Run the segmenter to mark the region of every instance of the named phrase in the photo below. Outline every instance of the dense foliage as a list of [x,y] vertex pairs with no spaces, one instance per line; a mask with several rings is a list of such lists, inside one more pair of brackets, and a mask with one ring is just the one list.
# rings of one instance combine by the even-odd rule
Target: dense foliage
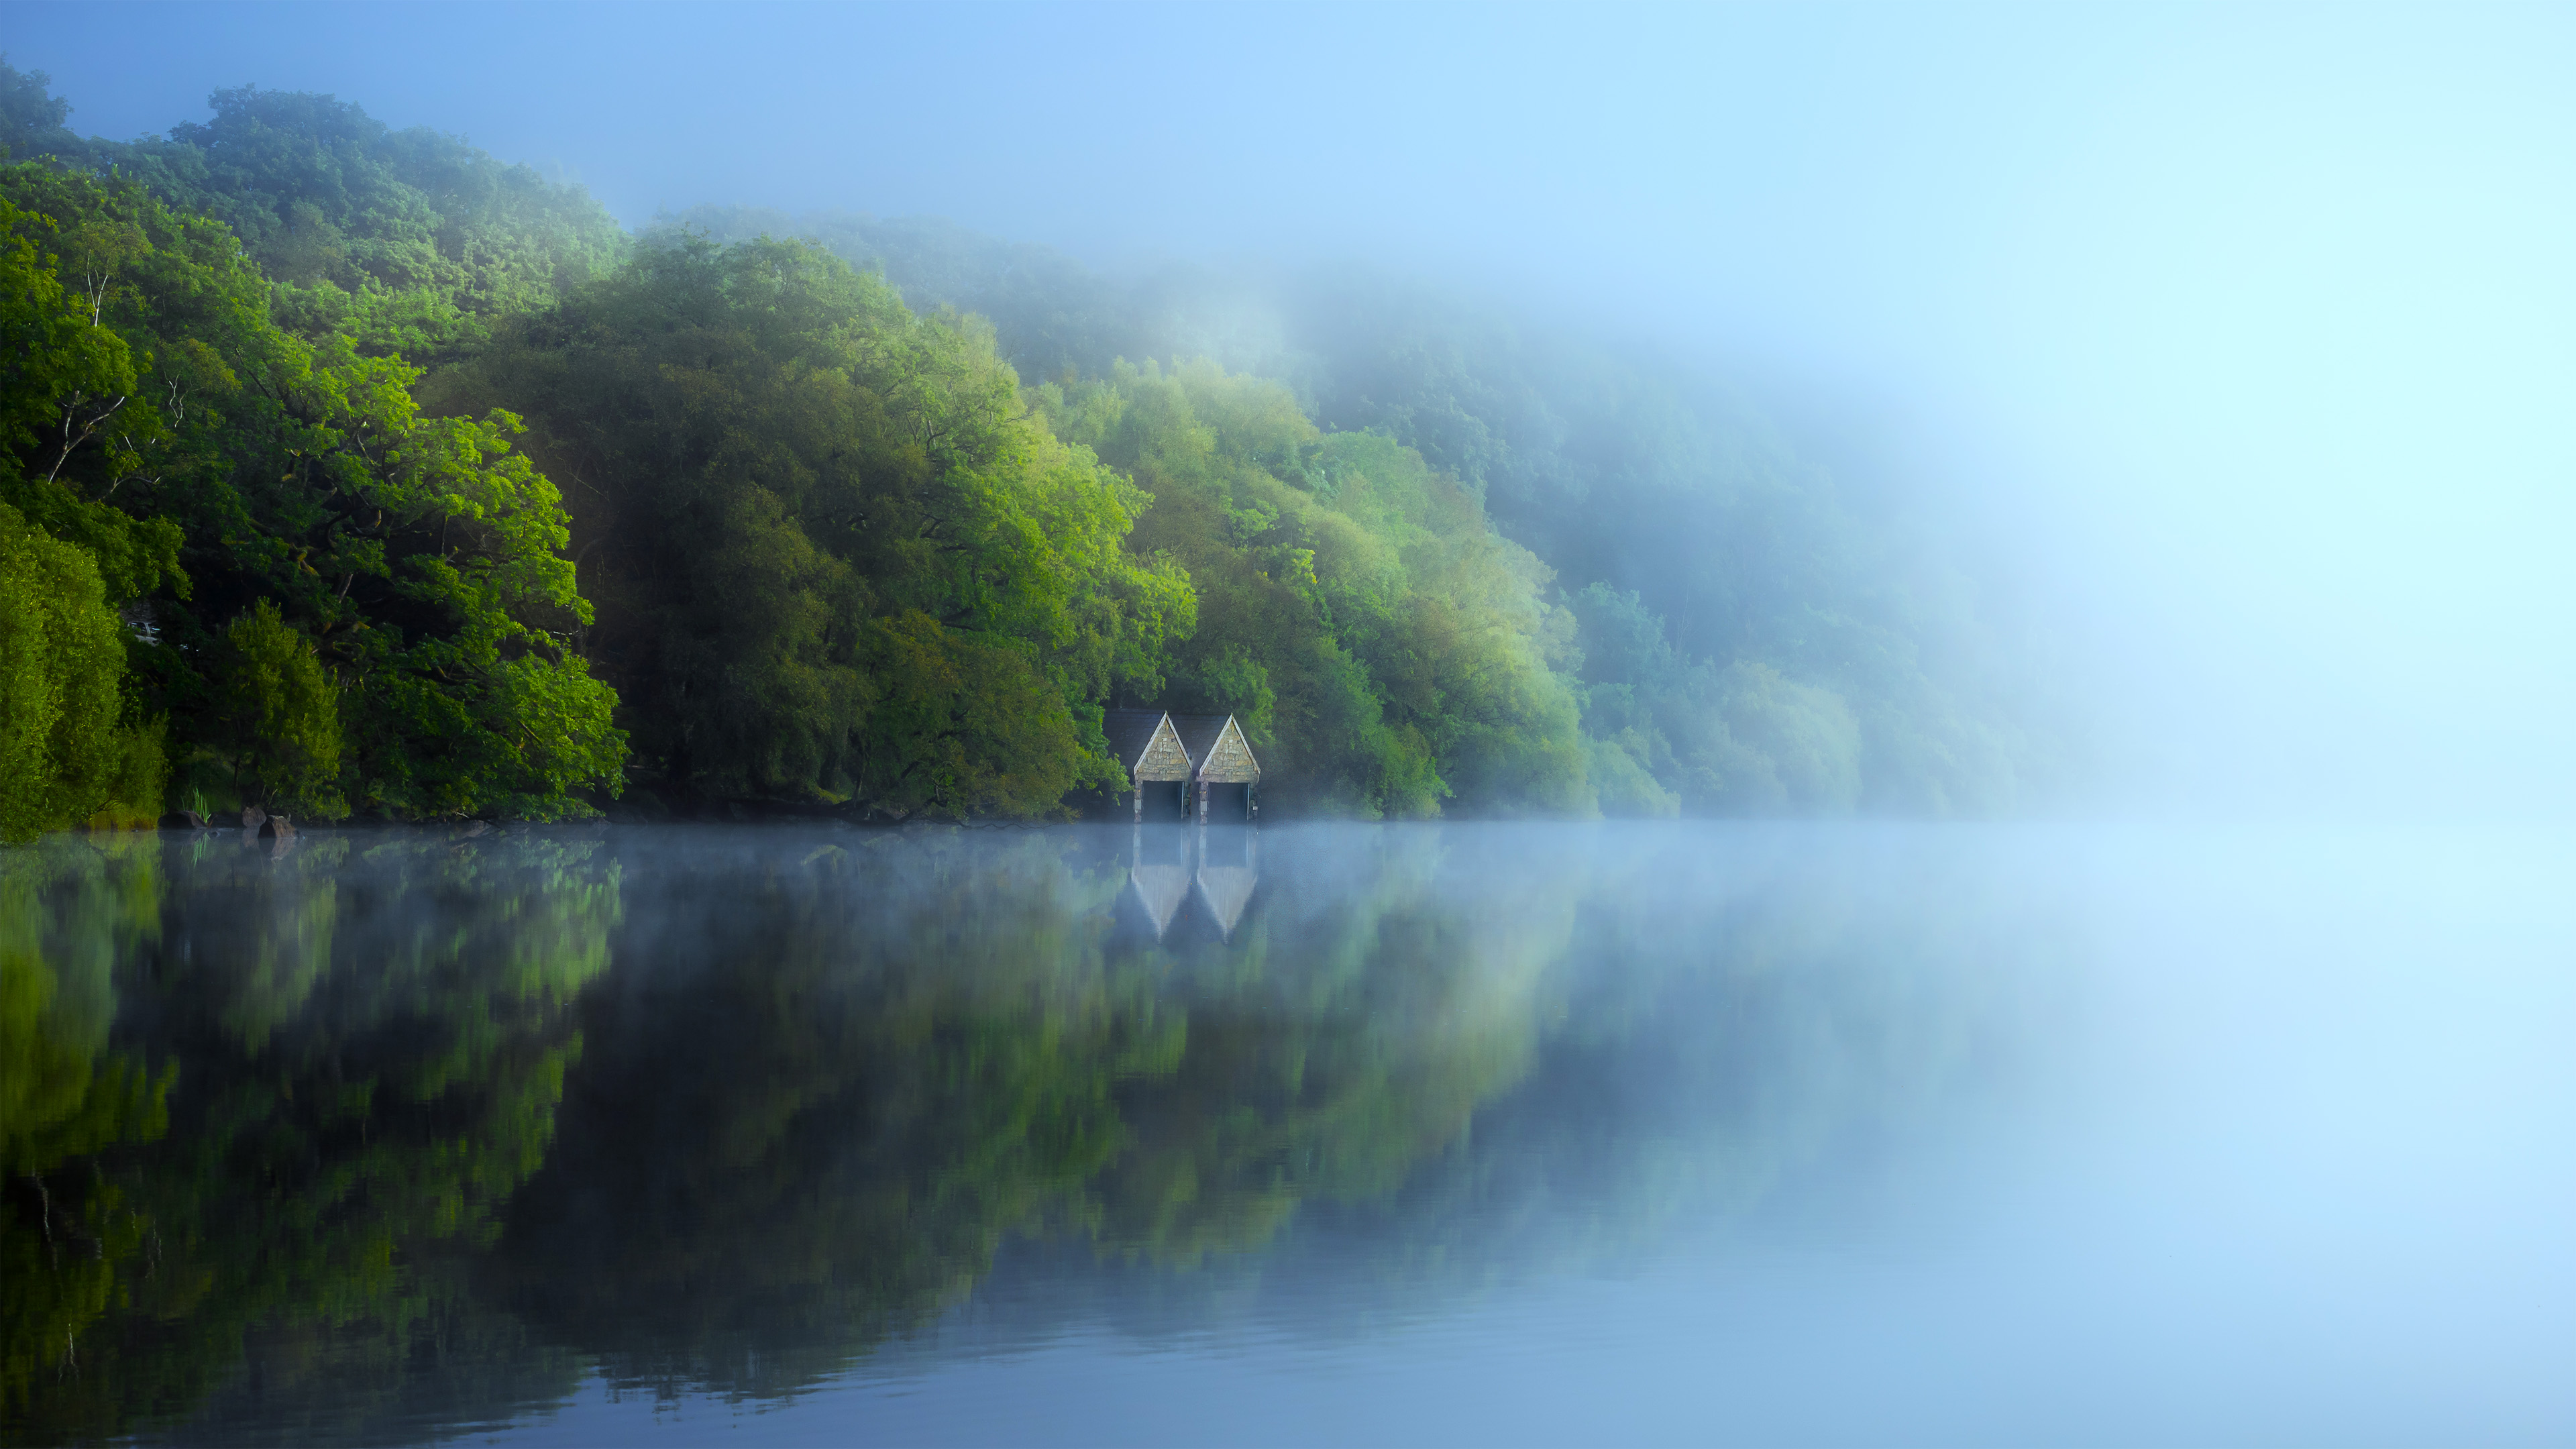
[[[88,818],[94,811],[142,798],[148,811],[159,796],[157,742],[141,731],[118,728],[124,647],[116,614],[107,609],[96,565],[88,553],[30,527],[16,510],[0,503],[0,841],[21,841],[50,826]],[[121,778],[130,761],[141,764],[141,780]]]
[[628,250],[626,235],[604,208],[579,188],[548,182],[529,167],[507,165],[453,137],[422,127],[394,133],[355,106],[328,96],[238,88],[214,93],[208,122],[176,124],[167,134],[124,143],[79,138],[64,124],[70,108],[45,92],[43,76],[0,70],[0,143],[17,159],[48,155],[138,181],[171,206],[221,220],[274,285],[269,302],[279,323],[305,337],[340,332],[371,356],[396,352],[424,364],[474,348],[498,319],[548,303],[564,288],[614,268]]
[[[890,279],[915,306],[954,306],[992,318],[1003,352],[1030,378],[1107,377],[1122,359],[1201,358],[1280,382],[1327,432],[1374,431],[1404,445],[1480,500],[1496,528],[1547,563],[1580,620],[1583,654],[1630,650],[1632,622],[1660,635],[1677,670],[1707,669],[1734,681],[1725,689],[1583,671],[1665,699],[1671,724],[1640,728],[1625,697],[1585,716],[1603,808],[1628,811],[1985,813],[2010,808],[2047,789],[2062,768],[2030,689],[2038,661],[1939,543],[1936,521],[1907,510],[1901,490],[1869,477],[1858,499],[1743,402],[1671,358],[1516,319],[1511,305],[1477,304],[1354,266],[1225,274],[1176,266],[1117,281],[1041,247],[1003,243],[936,221],[701,206],[663,224],[716,239],[800,235]],[[1855,732],[1844,762],[1820,774],[1807,758],[1845,748],[1808,730],[1846,713]],[[1577,600],[1594,583],[1634,600],[1607,635],[1595,631],[1610,616]],[[1705,735],[1722,726],[1728,741],[1699,749],[1661,730]],[[1783,707],[1803,717],[1801,742],[1780,741]]]
[[1275,807],[1352,816],[1985,812],[2020,801],[2051,767],[2015,707],[2028,662],[1999,648],[1966,580],[1897,512],[1855,506],[1752,416],[1675,368],[1352,270],[1234,277],[1177,269],[1118,284],[1054,254],[931,224],[702,208],[631,243],[590,197],[428,130],[394,132],[329,96],[219,91],[209,120],[129,143],[78,138],[41,78],[0,67],[0,143],[25,160],[1,172],[8,323],[23,344],[0,369],[1,500],[20,516],[10,578],[74,577],[45,540],[81,550],[98,585],[12,583],[1,627],[98,642],[125,625],[114,709],[62,683],[66,644],[13,674],[0,724],[47,782],[13,795],[6,829],[152,815],[162,803],[412,816],[578,813],[637,780],[641,810],[752,802],[885,814],[1049,816],[1125,786],[1099,729],[1103,707],[1147,703],[1241,716]]
[[[340,815],[349,805],[402,817],[497,811],[544,816],[582,808],[576,789],[615,783],[623,751],[608,696],[567,642],[588,615],[560,549],[566,528],[555,488],[512,448],[513,417],[424,418],[409,391],[420,373],[395,357],[367,358],[339,333],[306,342],[269,319],[269,288],[222,224],[169,208],[138,185],[25,162],[0,169],[0,258],[17,346],[0,382],[0,502],[47,535],[88,555],[100,606],[129,621],[122,653],[90,676],[124,683],[120,711],[88,728],[168,734],[170,787],[178,801]],[[63,796],[39,824],[83,820],[119,795],[73,766],[71,744],[55,753]],[[71,612],[82,591],[66,585],[55,607]],[[132,802],[149,821],[159,799]]]
[[861,798],[897,812],[1040,814],[1077,786],[1124,784],[1099,732],[1100,705],[1113,691],[1154,692],[1167,639],[1190,631],[1193,595],[1177,566],[1123,547],[1147,499],[1085,449],[1064,445],[1024,405],[986,330],[958,317],[914,317],[882,282],[801,244],[753,242],[726,249],[697,242],[647,249],[629,269],[526,321],[480,365],[446,380],[450,393],[505,398],[528,410],[549,465],[578,484],[579,543],[601,616],[590,647],[630,704],[640,772],[671,789],[696,795]]
[[1138,526],[1137,543],[1182,559],[1200,594],[1200,629],[1176,650],[1174,699],[1186,708],[1237,713],[1285,802],[1335,814],[1433,815],[1447,798],[1482,813],[1588,813],[1591,802],[1573,682],[1553,669],[1571,658],[1573,620],[1548,602],[1549,571],[1525,550],[1492,534],[1473,496],[1382,435],[1319,433],[1284,389],[1199,363],[1171,370],[1117,366],[1106,378],[1039,387],[1038,403],[1066,436],[1090,445],[1152,492],[1156,504]]

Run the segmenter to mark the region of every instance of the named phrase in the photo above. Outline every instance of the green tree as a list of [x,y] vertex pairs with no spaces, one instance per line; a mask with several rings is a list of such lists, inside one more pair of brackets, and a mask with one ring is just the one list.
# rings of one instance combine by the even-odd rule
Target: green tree
[[7,65],[5,55],[0,55],[0,159],[22,159],[49,154],[71,158],[85,155],[87,147],[66,125],[71,109],[68,103],[50,93],[50,77],[43,71],[21,72]]
[[[165,438],[159,410],[145,396],[129,341],[102,321],[120,264],[130,262],[136,247],[128,228],[112,224],[80,227],[72,235],[86,250],[77,290],[65,287],[56,262],[38,243],[62,245],[61,226],[53,218],[18,208],[0,194],[0,331],[10,344],[0,355],[0,450],[10,466],[0,466],[0,498],[48,533],[80,546],[92,556],[114,605],[149,593],[165,582],[184,595],[186,578],[178,566],[179,529],[166,519],[133,516],[108,501],[142,468],[142,450]],[[85,474],[101,480],[93,491],[77,486]]]
[[480,347],[498,319],[543,305],[565,289],[614,268],[628,247],[624,232],[600,204],[579,187],[548,182],[528,167],[507,165],[456,138],[423,127],[394,132],[358,108],[329,96],[244,87],[217,91],[208,100],[214,115],[132,143],[77,139],[63,124],[69,108],[48,94],[46,77],[0,67],[0,139],[16,159],[46,155],[138,181],[166,204],[219,219],[238,236],[261,271],[277,284],[267,301],[280,325],[311,340],[340,334],[368,355],[400,354],[427,363]]
[[347,811],[333,787],[339,769],[341,746],[337,688],[324,671],[309,642],[283,621],[273,603],[263,598],[225,630],[226,653],[216,681],[217,706],[242,797],[279,812],[290,810],[333,818]]
[[[87,553],[30,528],[16,511],[0,503],[0,842],[19,843],[42,831],[82,823],[135,785],[129,756],[158,742],[118,728],[124,652],[116,615],[106,607],[97,570]],[[158,788],[145,763],[145,780],[154,792],[145,808],[157,810]]]
[[[184,792],[228,789],[241,740],[203,667],[225,656],[224,629],[264,599],[313,646],[340,694],[347,786],[362,808],[400,817],[495,812],[544,818],[588,809],[579,791],[617,788],[624,745],[610,718],[614,700],[572,647],[590,612],[575,587],[559,493],[512,445],[512,416],[424,418],[410,390],[421,374],[396,358],[362,356],[344,335],[308,343],[283,333],[267,319],[268,287],[220,224],[169,210],[132,182],[107,183],[31,162],[0,169],[15,257],[50,343],[37,356],[87,358],[10,374],[0,411],[15,472],[0,471],[18,509],[52,535],[90,550],[117,597],[131,599],[157,639],[133,644],[134,718],[170,717]],[[79,305],[64,320],[62,277],[80,278]]]
[[[1573,590],[1595,583],[1640,596],[1685,659],[1721,670],[1747,663],[1841,697],[1860,730],[1859,796],[1862,807],[1944,815],[2002,809],[2057,777],[2066,723],[2045,706],[2044,632],[2015,617],[1993,573],[1971,574],[1942,520],[1911,503],[1903,477],[1819,466],[1814,448],[1717,381],[1658,349],[1604,342],[1600,327],[1536,324],[1510,299],[1467,299],[1423,282],[1349,264],[1227,273],[1179,265],[1117,283],[1043,247],[1008,244],[938,221],[708,206],[683,211],[671,224],[718,238],[802,235],[889,279],[915,308],[969,308],[994,320],[1002,352],[1031,377],[1108,376],[1122,357],[1202,358],[1291,388],[1304,414],[1329,431],[1384,433],[1479,499],[1500,534],[1529,548]],[[1604,807],[1634,813],[1745,807],[1734,796],[1712,796],[1618,739],[1586,730],[1585,751],[1603,770]],[[1339,799],[1385,792],[1344,780],[1325,792]]]
[[1684,659],[1665,637],[1665,621],[1647,609],[1638,595],[1594,584],[1567,600],[1580,622],[1587,725],[1608,778],[1625,778],[1620,813],[1658,816],[1684,806],[1697,815],[1849,814],[1861,802],[1866,743],[1860,722],[1844,698],[1831,688],[1790,679],[1768,665],[1740,660],[1723,668]]
[[[129,144],[76,138],[42,77],[0,67],[0,142],[221,221],[247,250],[256,294],[185,276],[158,221],[56,195],[9,232],[62,264],[7,295],[29,359],[0,401],[21,465],[5,499],[43,529],[95,554],[113,608],[213,591],[176,630],[180,649],[202,648],[257,595],[274,596],[344,686],[356,803],[395,814],[562,810],[615,773],[611,715],[572,655],[596,647],[658,785],[691,796],[828,800],[947,813],[985,787],[916,789],[926,755],[868,725],[912,644],[887,632],[907,613],[1025,655],[1062,696],[1077,746],[943,773],[1007,782],[983,809],[1022,816],[1115,780],[1093,713],[1115,697],[1242,714],[1275,759],[1275,804],[1366,815],[2001,809],[2054,771],[2036,655],[1898,487],[1834,475],[1753,408],[1675,360],[1355,267],[1232,275],[1180,266],[1116,284],[1042,248],[999,243],[942,223],[697,208],[637,256],[595,200],[428,130],[394,132],[334,97],[243,89],[216,93],[212,119]],[[392,523],[328,463],[352,432],[389,445],[434,429],[373,405],[402,392],[429,399],[438,451],[495,480],[514,462],[507,409],[545,414],[538,453],[577,489],[575,546],[610,616],[591,629],[567,580],[499,606],[448,592],[431,610],[455,650],[427,648],[404,590],[440,590],[431,568],[404,575],[431,518]],[[1556,580],[1636,596],[1682,665],[1651,701],[1570,687],[1575,651],[1550,601]],[[128,720],[172,715],[184,787],[210,790],[228,768],[195,725],[203,699],[177,656],[138,649]],[[1011,424],[1010,365],[1063,384],[1042,443]],[[1204,358],[1278,388],[1119,371],[1131,357]],[[885,281],[832,280],[776,237],[794,232]],[[249,419],[229,398],[283,398],[294,429]],[[341,606],[404,637],[354,647]],[[229,460],[238,509],[201,486],[210,459]],[[309,352],[279,360],[250,317]],[[1324,506],[1263,497],[1262,473]],[[555,506],[513,481],[526,519]]]
[[1121,547],[1148,498],[1082,448],[1061,443],[1020,400],[1015,376],[971,319],[913,316],[882,283],[801,244],[756,242],[727,248],[687,240],[643,251],[627,269],[523,324],[485,360],[441,379],[450,405],[481,406],[503,397],[526,409],[549,467],[580,482],[577,540],[602,611],[591,647],[626,699],[641,761],[667,788],[698,796],[849,800],[892,809],[1029,816],[1052,810],[1068,787],[1124,784],[1099,732],[1100,707],[1115,690],[1157,688],[1167,647],[1193,627],[1196,600],[1176,563]]
[[1166,552],[1185,564],[1201,595],[1200,628],[1174,655],[1177,704],[1243,713],[1275,799],[1309,810],[1395,816],[1437,815],[1445,798],[1473,814],[1589,814],[1594,805],[1569,665],[1572,619],[1547,600],[1548,571],[1529,553],[1493,534],[1473,496],[1431,470],[1416,453],[1380,436],[1318,433],[1284,389],[1200,362],[1171,368],[1118,366],[1107,378],[1045,384],[1032,394],[1058,430],[1129,473],[1157,499],[1137,530],[1134,547]]

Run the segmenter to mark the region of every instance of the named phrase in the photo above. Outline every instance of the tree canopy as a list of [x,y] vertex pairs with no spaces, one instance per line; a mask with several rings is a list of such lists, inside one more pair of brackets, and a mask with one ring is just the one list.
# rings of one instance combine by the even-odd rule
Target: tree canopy
[[629,268],[522,322],[478,364],[445,380],[450,396],[509,398],[536,422],[535,446],[579,488],[580,543],[603,612],[591,645],[637,721],[638,772],[673,789],[698,794],[859,799],[900,812],[1044,814],[1073,788],[1124,784],[1100,734],[1101,705],[1115,690],[1157,690],[1168,642],[1191,631],[1195,610],[1189,580],[1170,558],[1123,547],[1150,498],[1022,405],[1014,372],[993,353],[989,329],[960,316],[915,317],[882,282],[799,242],[683,242],[644,249]]
[[369,355],[400,353],[425,364],[475,348],[499,319],[545,304],[567,287],[613,269],[629,249],[625,231],[581,188],[549,181],[527,166],[506,164],[456,138],[425,127],[396,131],[333,96],[242,87],[217,91],[208,99],[212,117],[129,143],[77,137],[65,123],[70,107],[47,93],[43,74],[0,72],[0,144],[15,159],[49,156],[137,181],[169,205],[222,221],[275,286],[268,301],[279,323],[301,336],[343,334]]
[[1525,550],[1493,534],[1474,495],[1429,469],[1418,455],[1379,435],[1320,433],[1284,388],[1198,363],[1173,368],[1117,366],[1103,379],[1046,384],[1034,391],[1045,414],[1147,488],[1157,501],[1138,527],[1137,544],[1181,558],[1201,596],[1200,630],[1176,650],[1174,698],[1184,707],[1237,713],[1286,802],[1333,814],[1426,816],[1451,803],[1482,813],[1588,813],[1591,803],[1572,681],[1554,668],[1571,662],[1573,619],[1550,602],[1550,572]]
[[[1514,299],[1475,299],[1359,265],[1217,270],[1178,263],[1112,278],[1041,246],[1009,244],[936,220],[700,206],[660,224],[720,239],[801,235],[887,277],[915,307],[955,306],[991,317],[1003,353],[1033,379],[1110,377],[1122,359],[1201,359],[1279,383],[1325,433],[1374,432],[1406,447],[1481,503],[1495,531],[1535,553],[1567,597],[1597,584],[1632,599],[1681,664],[1733,675],[1743,696],[1786,687],[1836,699],[1857,727],[1856,790],[1819,792],[1766,784],[1786,766],[1737,728],[1734,784],[1717,788],[1621,732],[1616,713],[1585,716],[1596,787],[1606,810],[1743,814],[1850,810],[1942,815],[2010,810],[2057,783],[2062,749],[2032,687],[2042,659],[1942,540],[1940,525],[1886,478],[1823,466],[1757,408],[1698,368],[1648,348],[1607,342],[1577,325],[1534,323]],[[1618,646],[1589,632],[1600,611],[1580,608],[1582,652]]]
[[0,171],[0,322],[20,344],[0,366],[0,502],[15,512],[5,628],[60,642],[19,661],[0,724],[45,782],[10,807],[8,831],[250,803],[312,816],[566,815],[607,805],[633,777],[639,813],[741,805],[1031,819],[1081,810],[1127,784],[1100,731],[1105,707],[1144,704],[1239,715],[1278,809],[1354,816],[1989,813],[2047,782],[2052,749],[2021,703],[2036,662],[1977,609],[1975,585],[1884,491],[1855,496],[1748,408],[1671,362],[1354,268],[1231,274],[1171,267],[1129,282],[941,223],[700,208],[630,239],[589,196],[430,130],[393,131],[332,96],[221,90],[208,119],[128,143],[79,138],[42,77],[0,67],[0,140],[18,160]]
[[[494,811],[543,816],[586,808],[574,791],[615,785],[623,753],[608,694],[569,643],[590,614],[561,555],[565,520],[557,491],[513,446],[513,416],[426,418],[410,392],[421,373],[395,357],[367,357],[336,333],[308,343],[269,320],[267,285],[220,222],[171,209],[135,182],[102,180],[39,162],[0,167],[0,218],[27,345],[6,377],[0,504],[91,558],[103,605],[125,611],[123,721],[168,721],[171,788],[179,799],[337,814],[344,796],[357,807],[405,817]],[[256,763],[279,729],[314,735],[328,716],[345,738],[298,746],[307,765],[285,775]],[[276,669],[246,669],[247,628],[261,632]],[[293,696],[244,700],[263,678]],[[87,817],[74,800],[53,821]]]

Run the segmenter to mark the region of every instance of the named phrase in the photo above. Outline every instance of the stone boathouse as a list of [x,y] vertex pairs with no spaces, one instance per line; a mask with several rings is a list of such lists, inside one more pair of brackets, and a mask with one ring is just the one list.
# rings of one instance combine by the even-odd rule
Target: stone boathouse
[[1191,781],[1195,785],[1197,821],[1208,822],[1213,795],[1224,817],[1249,820],[1257,814],[1254,795],[1261,771],[1234,715],[1174,715],[1173,723],[1192,766]]
[[1145,818],[1148,786],[1171,785],[1175,800],[1185,813],[1194,766],[1168,713],[1162,710],[1114,709],[1105,712],[1104,732],[1115,758],[1128,775],[1134,788],[1134,820],[1141,824]]
[[1225,818],[1253,819],[1257,812],[1254,792],[1262,773],[1237,721],[1231,714],[1177,715],[1151,709],[1118,709],[1105,712],[1104,731],[1112,751],[1134,786],[1133,819],[1140,824],[1146,819],[1150,786],[1171,785],[1183,819],[1195,817],[1199,824],[1208,823],[1212,800]]

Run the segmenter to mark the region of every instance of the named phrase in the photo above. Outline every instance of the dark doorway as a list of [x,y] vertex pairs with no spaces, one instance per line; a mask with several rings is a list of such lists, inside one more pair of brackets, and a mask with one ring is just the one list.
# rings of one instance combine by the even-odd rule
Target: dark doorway
[[[1143,821],[1147,823],[1166,823],[1195,819],[1194,806],[1187,803],[1187,793],[1190,788],[1185,782],[1148,781],[1142,786],[1143,802]],[[1133,809],[1133,796],[1129,801],[1131,813]]]

